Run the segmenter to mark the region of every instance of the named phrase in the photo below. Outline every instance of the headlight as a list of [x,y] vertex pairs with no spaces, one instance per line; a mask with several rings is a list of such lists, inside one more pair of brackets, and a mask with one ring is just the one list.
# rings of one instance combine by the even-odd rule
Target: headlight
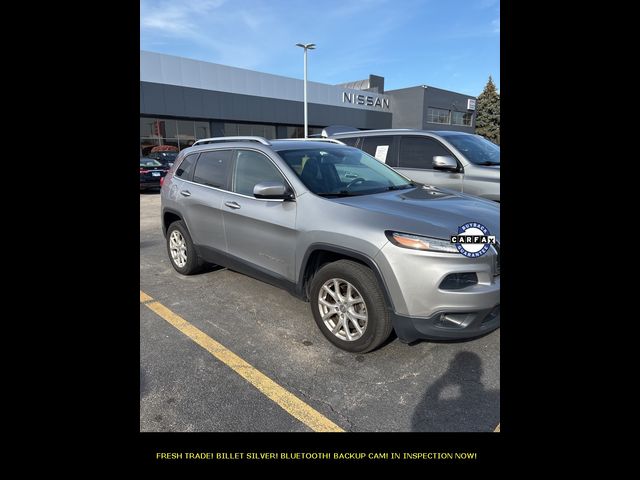
[[397,232],[387,231],[385,233],[390,242],[397,246],[410,249],[428,251],[446,253],[459,253],[455,245],[446,240],[432,238]]

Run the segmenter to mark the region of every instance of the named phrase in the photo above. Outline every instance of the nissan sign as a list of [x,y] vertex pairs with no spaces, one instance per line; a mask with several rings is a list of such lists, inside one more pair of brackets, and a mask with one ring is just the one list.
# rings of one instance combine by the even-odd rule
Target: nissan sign
[[344,103],[348,103],[360,105],[365,105],[373,107],[378,107],[382,109],[390,109],[390,104],[389,99],[378,96],[369,95],[352,93],[348,92],[343,92],[342,101]]
[[476,108],[476,100],[474,99],[468,99],[467,102],[467,110],[475,110]]

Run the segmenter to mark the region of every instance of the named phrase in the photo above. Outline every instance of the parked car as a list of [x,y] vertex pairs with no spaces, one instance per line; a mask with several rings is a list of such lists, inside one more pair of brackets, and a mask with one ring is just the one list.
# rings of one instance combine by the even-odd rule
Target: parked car
[[429,131],[406,129],[356,131],[331,135],[330,138],[334,138],[361,149],[403,174],[420,183],[447,188],[500,202],[500,147],[478,135],[454,131]]
[[[326,338],[340,348],[353,352],[369,352],[385,342],[393,329],[404,343],[420,339],[459,339],[479,336],[500,327],[499,204],[450,190],[416,184],[363,151],[334,140],[266,140],[260,137],[230,137],[201,140],[180,152],[161,189],[161,218],[168,256],[174,269],[185,276],[197,273],[207,262],[222,265],[281,287],[309,302],[316,323]],[[470,258],[461,253],[449,237],[460,232],[459,227],[471,221],[481,223],[498,241],[485,254]]]
[[177,151],[158,151],[156,152],[152,152],[147,155],[147,158],[151,158],[159,161],[162,165],[167,167],[171,167],[175,161],[177,157],[178,153]]
[[169,167],[164,166],[158,161],[152,158],[140,157],[140,190],[144,190],[161,187],[162,180],[169,169]]

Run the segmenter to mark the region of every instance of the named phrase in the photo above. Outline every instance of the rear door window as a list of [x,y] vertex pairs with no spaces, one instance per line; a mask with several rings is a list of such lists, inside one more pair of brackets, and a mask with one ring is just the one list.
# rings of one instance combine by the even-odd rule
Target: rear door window
[[227,190],[228,188],[230,169],[233,150],[215,150],[201,153],[195,167],[193,179],[194,182],[213,187]]
[[438,141],[434,138],[418,136],[403,136],[401,139],[399,159],[399,168],[433,169],[433,156],[454,156],[451,152]]
[[393,146],[394,136],[368,136],[363,138],[363,143],[360,148],[383,163],[386,163],[394,167],[393,156]]

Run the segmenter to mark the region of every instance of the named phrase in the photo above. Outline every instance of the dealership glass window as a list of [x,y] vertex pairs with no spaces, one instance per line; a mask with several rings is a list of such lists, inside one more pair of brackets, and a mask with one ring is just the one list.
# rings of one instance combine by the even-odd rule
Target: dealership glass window
[[197,183],[214,187],[226,189],[228,178],[229,169],[231,162],[232,150],[216,150],[218,151],[203,152],[200,156],[196,165],[194,173],[193,181]]
[[452,153],[447,149],[438,141],[432,138],[417,136],[402,136],[400,144],[399,168],[406,168],[433,169],[433,156],[448,155],[452,156]]
[[238,150],[237,153],[233,191],[244,195],[253,196],[253,189],[256,184],[267,181],[275,181],[287,184],[282,175],[270,160],[264,155],[254,151],[248,151]]
[[224,135],[227,136],[237,136],[238,134],[238,124],[234,123],[224,123]]
[[143,157],[149,154],[151,150],[154,146],[160,145],[160,139],[156,138],[141,138],[140,141],[140,153]]
[[[304,126],[287,126],[287,138],[304,138]],[[319,127],[314,127],[308,126],[308,134],[310,135],[321,134],[323,129]]]
[[155,118],[141,117],[140,120],[140,137],[152,137],[153,135]]
[[190,147],[195,143],[195,139],[178,139],[179,144],[179,149],[182,150],[186,148]]
[[171,145],[176,147],[180,150],[191,146],[197,139],[210,137],[209,121],[178,120],[172,119],[164,119],[152,117],[140,117],[141,155],[147,155],[152,147],[158,145]]
[[274,125],[262,124],[234,123],[224,123],[224,132],[225,136],[260,136],[269,139],[275,138],[276,134],[276,129]]
[[473,118],[473,112],[462,112],[452,111],[452,125],[471,126],[472,116]]
[[140,117],[140,137],[165,137],[176,138],[176,121],[171,119],[164,119],[148,117]]
[[303,138],[304,136],[304,128],[302,127],[288,126],[287,129],[287,134],[286,138]]
[[262,136],[268,139],[275,139],[276,137],[276,127],[272,125],[263,125],[264,129],[264,133]]
[[252,130],[252,125],[246,124],[239,124],[238,127],[238,135],[243,136],[248,136],[253,135]]
[[161,145],[167,145],[172,146],[177,148],[175,149],[179,149],[179,143],[177,139],[173,138],[163,138],[161,142]]
[[178,138],[195,138],[194,122],[190,120],[177,120],[178,134]]
[[196,160],[199,154],[195,153],[197,154],[192,154],[187,156],[180,164],[176,171],[175,175],[186,180],[189,180],[191,176],[191,173],[196,162]]
[[[241,123],[240,128],[240,135],[247,135],[260,136],[266,138],[273,139],[275,136],[275,126],[271,125],[257,124],[248,124],[242,125]],[[246,131],[251,133],[243,133]]]
[[450,124],[450,114],[449,110],[442,109],[436,108],[428,107],[427,114],[427,122],[430,123],[446,124]]
[[167,138],[176,138],[177,136],[177,127],[176,120],[170,119],[159,119],[163,124],[164,136]]
[[196,139],[210,138],[211,137],[210,133],[209,122],[196,121],[195,123],[194,121],[195,127],[195,133]]

